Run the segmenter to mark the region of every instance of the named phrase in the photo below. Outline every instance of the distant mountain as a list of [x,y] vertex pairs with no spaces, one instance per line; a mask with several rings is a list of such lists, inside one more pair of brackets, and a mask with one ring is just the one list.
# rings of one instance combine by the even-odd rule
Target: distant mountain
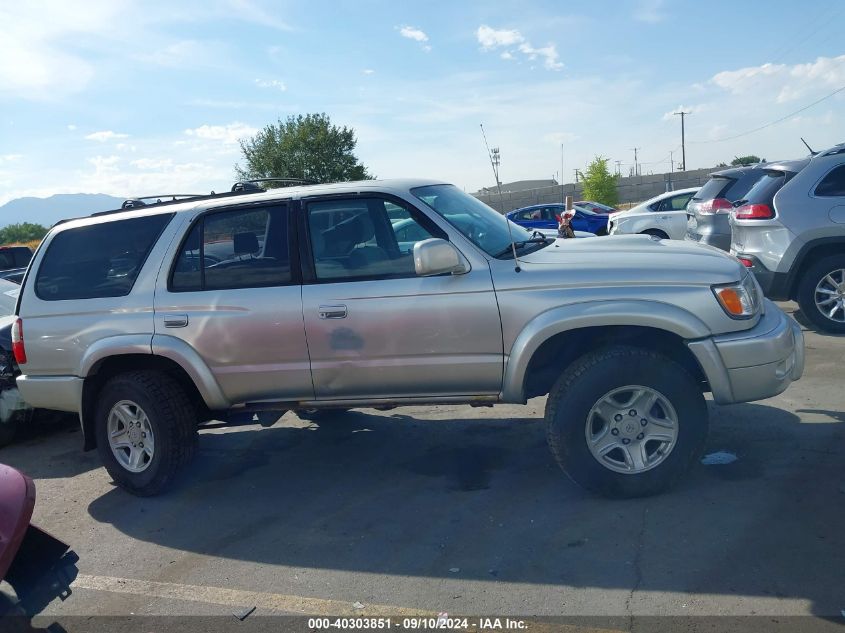
[[15,199],[8,202],[0,207],[0,228],[15,223],[29,222],[41,224],[48,227],[63,219],[88,215],[96,212],[120,208],[125,199],[102,194],[80,194],[57,194],[47,198],[27,197]]

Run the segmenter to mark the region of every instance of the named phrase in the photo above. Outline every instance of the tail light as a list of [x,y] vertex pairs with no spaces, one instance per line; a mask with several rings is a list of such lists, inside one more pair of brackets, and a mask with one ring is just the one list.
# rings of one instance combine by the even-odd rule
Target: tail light
[[752,268],[754,266],[754,262],[751,260],[747,258],[742,257],[738,257],[738,259],[744,266],[748,268]]
[[728,200],[724,198],[715,198],[705,202],[699,203],[697,207],[697,211],[703,214],[718,214],[729,213],[733,208],[733,204]]
[[16,361],[20,365],[25,364],[27,360],[24,342],[23,333],[22,319],[18,318],[14,323],[12,327],[11,337],[12,341],[12,351]]
[[769,219],[774,218],[774,212],[768,205],[762,204],[746,204],[737,208],[734,213],[734,217],[737,219]]

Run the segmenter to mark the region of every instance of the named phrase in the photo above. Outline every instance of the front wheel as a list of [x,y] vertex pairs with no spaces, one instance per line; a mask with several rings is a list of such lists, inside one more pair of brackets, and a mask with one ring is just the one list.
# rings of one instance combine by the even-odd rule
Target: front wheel
[[107,470],[117,484],[129,492],[139,496],[151,496],[163,491],[172,481],[179,468],[189,461],[195,451],[197,440],[197,422],[195,410],[181,386],[166,375],[156,371],[135,371],[115,376],[106,383],[99,395],[95,428],[98,452]]
[[702,453],[707,434],[708,420],[706,404],[700,387],[684,368],[664,355],[635,347],[614,346],[587,354],[574,362],[563,374],[551,390],[546,407],[547,436],[550,448],[557,462],[567,475],[582,487],[610,497],[640,497],[658,493],[673,485]]

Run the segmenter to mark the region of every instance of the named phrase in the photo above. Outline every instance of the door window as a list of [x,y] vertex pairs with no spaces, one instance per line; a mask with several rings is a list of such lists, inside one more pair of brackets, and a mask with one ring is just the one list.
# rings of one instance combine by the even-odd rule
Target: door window
[[171,276],[170,290],[175,291],[191,291],[288,285],[292,281],[289,253],[286,209],[278,208],[243,209],[207,214],[196,223],[182,245]]
[[313,258],[317,280],[331,280],[361,278],[398,278],[415,276],[413,248],[417,242],[434,237],[446,237],[419,214],[394,204],[379,198],[351,198],[309,203],[307,215]]

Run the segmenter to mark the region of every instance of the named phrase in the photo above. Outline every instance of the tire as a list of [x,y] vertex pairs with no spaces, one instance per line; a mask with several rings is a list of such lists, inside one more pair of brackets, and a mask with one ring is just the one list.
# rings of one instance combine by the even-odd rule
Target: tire
[[[179,384],[164,374],[156,371],[136,371],[117,375],[109,380],[99,393],[95,424],[98,451],[106,469],[116,483],[127,491],[138,496],[153,496],[165,490],[172,482],[178,470],[193,458],[198,440],[196,412],[185,392]],[[113,449],[109,439],[112,431],[123,429],[123,446]],[[150,432],[154,440],[154,448],[140,448]],[[132,456],[143,453],[132,469]],[[133,418],[139,426],[125,424],[127,417],[131,423]]]
[[[797,290],[797,300],[804,316],[820,330],[827,332],[840,334],[845,333],[845,301],[840,302],[840,306],[832,318],[822,312],[816,301],[818,297],[820,302],[826,301],[828,296],[823,292],[834,290],[833,285],[827,283],[822,286],[822,292],[817,293],[816,289],[828,275],[832,275],[834,281],[845,281],[845,255],[833,255],[821,259],[810,266],[801,277]],[[829,298],[833,298],[837,295],[830,295]],[[834,319],[844,319],[839,321]]]
[[[653,495],[671,487],[703,453],[708,427],[707,407],[699,384],[680,365],[664,355],[636,347],[612,346],[589,353],[573,362],[563,373],[550,392],[546,407],[547,439],[554,458],[566,474],[582,487],[608,497],[627,498]],[[637,401],[628,399],[636,393],[628,386],[637,386],[645,397],[656,393],[660,396],[643,417],[643,411],[636,411]],[[622,472],[626,446],[630,455],[643,455],[630,450],[644,444],[649,463],[642,460],[640,469],[633,464],[630,470]],[[603,462],[592,452],[588,435],[599,438],[597,446],[605,440],[620,446],[605,453]],[[670,444],[642,437],[647,434],[653,437],[675,436]],[[593,410],[596,406],[611,411],[607,416]],[[674,431],[666,429],[672,417],[675,421]],[[607,407],[609,393],[613,406]]]
[[333,420],[342,420],[348,417],[351,411],[350,409],[338,408],[329,408],[325,409],[304,409],[295,411],[299,419],[317,422],[329,422]]
[[660,230],[656,229],[649,229],[642,232],[641,234],[649,235],[657,237],[663,239],[669,239],[669,235]]

